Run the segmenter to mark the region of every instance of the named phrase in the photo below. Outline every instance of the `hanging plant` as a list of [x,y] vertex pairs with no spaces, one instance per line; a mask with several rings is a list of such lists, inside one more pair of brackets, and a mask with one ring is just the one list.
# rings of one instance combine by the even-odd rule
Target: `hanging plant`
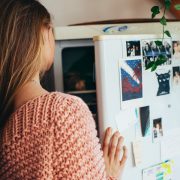
[[[167,24],[166,13],[171,7],[172,3],[171,4],[171,0],[164,0],[163,6],[162,7],[158,6],[155,6],[151,8],[152,18],[153,20],[159,13],[160,15],[160,11],[163,10],[163,14],[161,18],[160,19],[160,23],[162,26],[163,31],[162,32],[163,36],[162,34],[162,40],[159,40],[155,41],[157,47],[158,46],[160,49],[163,45],[163,43],[165,36],[166,36],[170,38],[172,38],[171,34],[166,28]],[[157,59],[157,60],[154,61],[149,63],[146,68],[146,70],[149,69],[151,69],[151,71],[155,71],[157,68],[159,66],[163,64],[168,60],[167,56],[166,56],[162,54],[160,54]],[[180,4],[176,4],[175,7],[176,10],[180,10]]]

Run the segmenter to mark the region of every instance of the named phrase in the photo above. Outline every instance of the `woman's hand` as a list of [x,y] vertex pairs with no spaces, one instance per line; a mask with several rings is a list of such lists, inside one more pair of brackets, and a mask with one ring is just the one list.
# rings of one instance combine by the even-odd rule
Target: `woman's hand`
[[[117,130],[112,136],[112,130],[111,128],[107,128],[104,139],[103,144],[103,155],[105,160],[105,164],[107,175],[108,177],[117,178],[122,178],[122,176],[124,168],[127,158],[127,149],[123,144],[124,139]],[[123,155],[120,156],[120,153],[121,154]],[[121,160],[120,158],[121,157]]]

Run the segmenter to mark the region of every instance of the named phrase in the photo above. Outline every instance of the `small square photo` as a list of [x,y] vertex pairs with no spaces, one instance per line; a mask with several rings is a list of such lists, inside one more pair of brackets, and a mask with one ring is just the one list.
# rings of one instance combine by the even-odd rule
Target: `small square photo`
[[140,41],[127,41],[126,43],[127,57],[140,56],[141,54]]
[[162,138],[163,136],[162,120],[162,118],[157,118],[159,119],[154,119],[153,122],[153,140],[156,141]]
[[173,85],[176,86],[180,86],[180,66],[175,66],[177,67],[173,67]]
[[179,59],[180,61],[180,41],[173,41],[173,56],[175,59]]

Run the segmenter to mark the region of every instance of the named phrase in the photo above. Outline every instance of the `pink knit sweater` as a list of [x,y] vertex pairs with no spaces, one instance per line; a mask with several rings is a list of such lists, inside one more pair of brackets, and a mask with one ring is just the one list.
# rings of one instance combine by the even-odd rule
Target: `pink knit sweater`
[[27,102],[14,112],[8,120],[3,129],[0,130],[0,180],[49,180],[65,179],[70,180],[91,180],[89,179],[99,180],[106,179],[105,166],[99,142],[95,128],[95,124],[91,114],[88,108],[82,100],[76,97],[57,92],[53,92],[33,99]]

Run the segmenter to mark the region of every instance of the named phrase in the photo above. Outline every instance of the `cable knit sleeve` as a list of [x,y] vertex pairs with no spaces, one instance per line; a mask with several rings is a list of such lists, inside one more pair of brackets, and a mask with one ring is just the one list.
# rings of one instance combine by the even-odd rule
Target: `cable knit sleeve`
[[56,104],[55,111],[54,129],[53,152],[53,176],[57,179],[65,179],[86,180],[90,179],[101,180],[106,179],[105,167],[104,163],[103,154],[101,150],[99,140],[97,137],[97,133],[95,129],[95,123],[91,113],[88,108],[86,104],[79,98],[70,96],[62,101],[59,100]]

